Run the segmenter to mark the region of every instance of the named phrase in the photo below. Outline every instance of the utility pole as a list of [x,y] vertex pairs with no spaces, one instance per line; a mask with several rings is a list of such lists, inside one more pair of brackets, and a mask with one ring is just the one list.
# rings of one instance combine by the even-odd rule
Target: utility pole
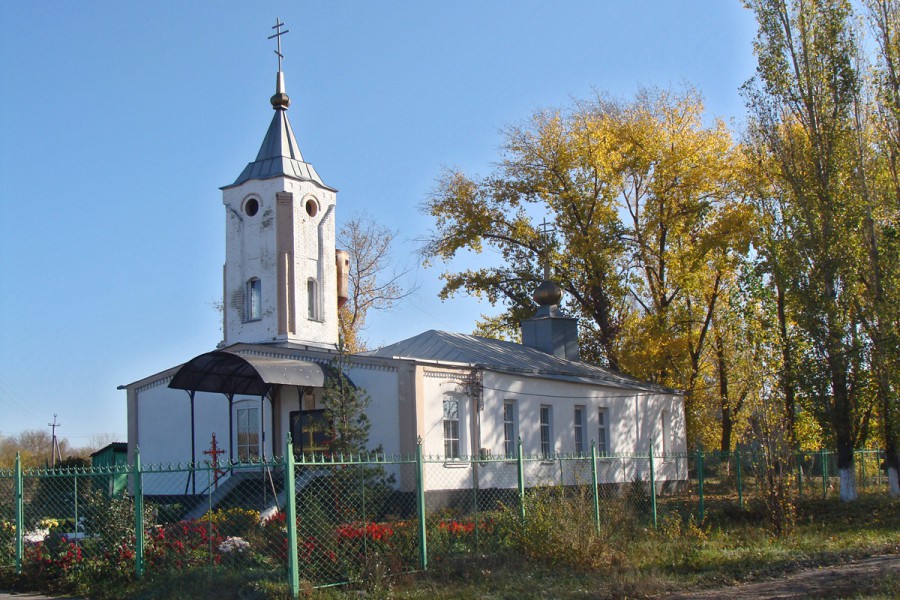
[[62,460],[57,437],[56,432],[56,428],[61,426],[61,424],[56,422],[57,414],[54,413],[52,423],[48,423],[52,430],[51,455],[51,468],[55,468],[55,463],[57,459],[62,463]]

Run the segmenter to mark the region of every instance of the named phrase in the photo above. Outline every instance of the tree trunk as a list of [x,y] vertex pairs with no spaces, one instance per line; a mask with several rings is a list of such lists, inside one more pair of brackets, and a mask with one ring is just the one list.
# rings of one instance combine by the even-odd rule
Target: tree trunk
[[857,497],[856,474],[854,462],[854,452],[851,440],[845,440],[843,436],[838,431],[838,442],[837,463],[839,475],[840,491],[840,500],[844,502],[856,501]]
[[848,366],[845,345],[837,342],[836,327],[832,324],[827,358],[833,398],[831,409],[831,419],[837,447],[837,465],[840,476],[840,497],[843,502],[857,500],[856,477],[854,466],[854,452],[853,417],[851,391],[848,379]]
[[900,471],[899,467],[888,465],[888,477],[890,493],[893,497],[900,497]]
[[856,475],[853,463],[848,467],[839,467],[840,489],[840,500],[844,502],[856,501],[857,497]]
[[728,371],[725,352],[724,341],[719,331],[716,330],[715,340],[717,365],[718,370],[719,382],[720,405],[722,416],[722,426],[720,444],[720,450],[723,456],[731,453],[731,439],[734,425],[733,420],[734,416],[729,398],[728,379]]
[[788,337],[785,293],[783,284],[778,277],[775,277],[777,310],[777,314],[781,341],[782,359],[782,364],[780,376],[780,383],[784,395],[785,403],[784,409],[788,425],[788,432],[792,449],[797,449],[795,421],[796,417],[795,410],[795,392],[793,382],[793,355]]

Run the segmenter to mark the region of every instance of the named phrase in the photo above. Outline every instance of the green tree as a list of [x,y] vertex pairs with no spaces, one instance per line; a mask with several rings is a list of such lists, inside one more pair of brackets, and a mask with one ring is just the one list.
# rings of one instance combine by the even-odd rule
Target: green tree
[[772,169],[769,177],[784,196],[778,212],[778,226],[784,230],[770,257],[778,257],[776,268],[788,267],[787,272],[772,271],[788,306],[808,346],[792,374],[821,421],[827,425],[837,448],[842,500],[856,498],[853,449],[866,438],[871,410],[867,394],[868,370],[865,339],[859,336],[861,284],[865,263],[859,250],[867,247],[860,234],[865,213],[856,178],[858,124],[854,117],[861,90],[857,41],[851,4],[844,0],[747,0],[746,5],[755,13],[759,26],[755,50],[758,60],[757,77],[744,87],[751,113],[749,139],[759,144],[769,160],[757,162]]
[[329,449],[332,454],[360,454],[367,450],[369,432],[371,425],[366,412],[371,400],[365,389],[358,388],[351,382],[346,373],[350,366],[350,357],[343,344],[343,337],[338,346],[338,352],[328,369],[328,374],[322,400],[326,419],[332,431]]
[[864,323],[872,342],[872,363],[878,398],[877,407],[885,449],[891,493],[900,497],[900,411],[897,391],[898,383],[897,326],[900,315],[897,308],[898,272],[900,253],[898,246],[897,212],[900,207],[900,3],[896,0],[866,0],[867,16],[876,41],[876,53],[873,76],[875,102],[859,105],[856,114],[874,125],[858,135],[860,187],[866,201],[865,235],[868,249],[869,269],[864,281],[867,293],[863,300]]

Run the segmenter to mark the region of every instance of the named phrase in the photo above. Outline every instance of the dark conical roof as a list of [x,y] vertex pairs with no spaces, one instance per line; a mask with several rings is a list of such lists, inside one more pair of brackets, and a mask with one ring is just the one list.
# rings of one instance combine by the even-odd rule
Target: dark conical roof
[[287,111],[290,101],[284,90],[283,74],[279,71],[276,86],[276,92],[271,100],[275,113],[254,162],[249,163],[234,182],[225,188],[234,187],[252,179],[262,180],[282,176],[313,182],[324,188],[332,189],[324,183],[312,165],[304,161],[287,115]]

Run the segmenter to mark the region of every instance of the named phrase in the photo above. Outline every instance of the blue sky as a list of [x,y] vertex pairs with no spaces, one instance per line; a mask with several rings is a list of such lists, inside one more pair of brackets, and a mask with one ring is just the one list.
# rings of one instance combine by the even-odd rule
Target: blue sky
[[[211,305],[221,294],[221,266],[224,260],[224,216],[219,187],[230,183],[255,156],[268,124],[277,63],[268,35],[277,15],[291,31],[283,38],[284,72],[292,104],[289,115],[303,153],[327,183],[338,189],[338,223],[362,211],[398,232],[396,260],[418,262],[414,254],[432,222],[418,209],[444,166],[458,167],[471,174],[487,174],[497,156],[501,127],[522,121],[538,108],[566,106],[599,90],[627,98],[640,86],[674,87],[690,82],[704,95],[709,115],[740,122],[745,111],[737,88],[753,74],[754,20],[737,0],[538,1],[528,0],[235,2],[210,0],[186,2],[0,2],[0,316],[0,436],[45,426],[57,412],[62,434],[75,446],[89,444],[94,434],[126,435],[125,393],[116,388],[211,350],[221,338],[218,315]],[[370,316],[369,345],[391,343],[431,328],[471,333],[476,319],[491,308],[466,298],[440,303],[440,266],[415,271],[420,290],[393,311]]]

